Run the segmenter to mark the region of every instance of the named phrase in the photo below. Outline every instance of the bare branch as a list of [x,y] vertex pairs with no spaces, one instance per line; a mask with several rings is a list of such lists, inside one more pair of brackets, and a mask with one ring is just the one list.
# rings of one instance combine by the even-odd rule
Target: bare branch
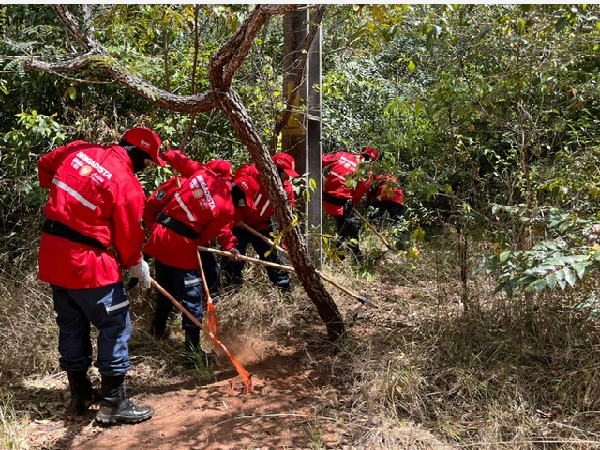
[[64,72],[77,70],[87,66],[105,71],[111,79],[152,103],[170,110],[185,113],[204,112],[220,106],[217,97],[212,91],[194,95],[177,95],[155,87],[138,76],[127,74],[114,65],[115,61],[111,58],[102,57],[92,53],[63,62],[53,63],[31,59],[25,62],[25,68],[29,70],[51,72]]
[[79,43],[88,51],[94,51],[94,53],[98,53],[96,47],[90,44],[89,40],[83,32],[76,19],[67,8],[66,5],[53,5],[53,9],[68,30]]
[[218,51],[211,60],[209,73],[208,75],[212,86],[222,90],[227,90],[231,85],[233,77],[236,71],[243,62],[256,35],[266,20],[273,15],[279,15],[295,9],[299,6],[291,4],[289,5],[258,5],[253,11],[231,40]]

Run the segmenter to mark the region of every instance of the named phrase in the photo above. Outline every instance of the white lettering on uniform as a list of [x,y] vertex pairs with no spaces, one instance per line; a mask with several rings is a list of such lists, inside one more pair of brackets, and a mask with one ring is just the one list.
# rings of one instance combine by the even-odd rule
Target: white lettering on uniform
[[80,151],[77,155],[77,157],[81,159],[84,162],[95,168],[99,174],[100,174],[108,179],[112,179],[112,173],[106,169],[100,164],[96,161],[94,160],[83,152]]
[[346,164],[346,163],[350,164],[354,169],[357,165],[357,163],[353,160],[351,160],[345,157],[346,156],[341,156],[339,160],[340,165],[341,164]]
[[207,203],[211,209],[212,210],[216,209],[216,204],[212,196],[204,179],[201,175],[199,175],[195,177],[194,181],[198,181],[204,193],[206,200]]

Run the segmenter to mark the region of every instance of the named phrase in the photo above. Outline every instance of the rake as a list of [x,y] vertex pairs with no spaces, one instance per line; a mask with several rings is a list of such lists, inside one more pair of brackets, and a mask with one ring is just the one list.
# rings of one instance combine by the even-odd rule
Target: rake
[[207,299],[207,307],[206,316],[208,329],[214,334],[216,335],[218,330],[218,323],[215,306],[208,287],[206,280],[205,274],[203,270],[203,266],[201,256],[199,252],[197,252],[198,263],[204,289],[205,295]]
[[[152,284],[164,295],[183,313],[197,326],[218,345],[220,346],[230,359],[237,372],[241,376],[243,387],[242,394],[246,394],[252,391],[252,384],[251,375],[216,336],[211,331],[206,329],[195,317],[168,292],[153,278],[151,278]],[[230,381],[231,388],[230,395],[232,394],[235,389],[235,384]]]

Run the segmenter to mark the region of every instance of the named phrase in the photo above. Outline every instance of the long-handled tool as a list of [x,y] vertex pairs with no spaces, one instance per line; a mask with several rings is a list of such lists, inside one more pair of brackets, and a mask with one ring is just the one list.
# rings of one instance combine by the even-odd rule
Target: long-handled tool
[[[335,281],[322,273],[316,269],[317,274],[324,280],[341,290],[350,296],[354,298],[363,304],[368,300],[363,296],[361,296],[351,291],[335,282]],[[248,225],[243,222],[243,228],[255,235],[261,238],[265,242],[270,245],[273,246],[285,256],[289,259],[289,255],[287,251],[282,248],[267,237],[262,234]]]
[[280,252],[289,259],[289,256],[287,251],[280,246],[276,244],[271,240],[267,237],[262,234],[258,231],[248,225],[244,222],[241,222],[240,226],[252,234],[260,238],[266,243],[273,247]]
[[[183,313],[197,326],[217,344],[221,347],[230,359],[236,370],[242,379],[243,387],[242,393],[244,394],[249,393],[252,389],[251,375],[241,364],[225,346],[210,330],[206,330],[202,324],[182,305],[152,277],[151,279],[152,284],[164,295]],[[230,395],[235,390],[235,386],[233,382],[231,382],[231,388]]]
[[366,224],[366,226],[378,236],[384,244],[389,250],[393,250],[393,248],[390,243],[386,240],[384,236],[380,234],[370,222],[363,216],[358,212],[356,208],[353,208],[354,213]]
[[[280,265],[278,264],[242,255],[238,255],[240,260],[250,262],[261,265],[275,268],[295,273],[296,272],[293,266]],[[328,277],[317,271],[321,278],[338,288],[364,305],[368,300],[363,296],[358,295],[340,285]],[[230,257],[232,255],[230,252],[218,250],[201,246],[197,247],[202,251],[212,252],[218,255]]]
[[204,291],[207,301],[207,307],[206,316],[208,329],[214,334],[216,335],[218,330],[218,324],[215,306],[208,287],[205,274],[203,270],[203,266],[201,256],[197,250],[197,255],[198,263],[204,289]]
[[[206,278],[203,269],[201,257],[198,251],[197,253],[198,265],[202,280],[205,295],[207,299],[207,309],[206,313],[207,321],[207,325],[209,329],[212,333],[216,335],[218,330],[218,324],[215,307],[207,285]],[[178,171],[173,168],[173,172],[176,182],[178,189],[181,188],[181,183],[179,177]],[[169,141],[166,141],[167,150],[171,150]]]

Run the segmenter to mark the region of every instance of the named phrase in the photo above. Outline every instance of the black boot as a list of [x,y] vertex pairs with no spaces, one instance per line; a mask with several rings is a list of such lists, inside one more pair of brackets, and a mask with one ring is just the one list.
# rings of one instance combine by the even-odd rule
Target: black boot
[[199,363],[206,368],[211,368],[215,366],[218,358],[214,352],[207,353],[200,347],[200,328],[194,329],[185,329],[185,345],[186,367],[193,368]]
[[168,338],[170,334],[170,330],[167,326],[167,322],[170,312],[170,310],[157,309],[154,315],[150,331],[151,335],[158,340],[164,339]]
[[113,376],[108,376],[102,375],[101,397],[102,397],[100,409],[96,416],[96,420],[103,424],[130,423],[137,423],[151,418],[154,413],[154,409],[150,406],[139,406],[133,403],[133,401],[126,396],[124,382],[125,375]]
[[70,403],[67,409],[67,414],[70,416],[80,416],[84,415],[92,404],[98,402],[100,399],[100,394],[93,388],[91,383],[87,376],[87,370],[81,370],[79,371],[67,371],[67,375],[71,394],[71,398]]

